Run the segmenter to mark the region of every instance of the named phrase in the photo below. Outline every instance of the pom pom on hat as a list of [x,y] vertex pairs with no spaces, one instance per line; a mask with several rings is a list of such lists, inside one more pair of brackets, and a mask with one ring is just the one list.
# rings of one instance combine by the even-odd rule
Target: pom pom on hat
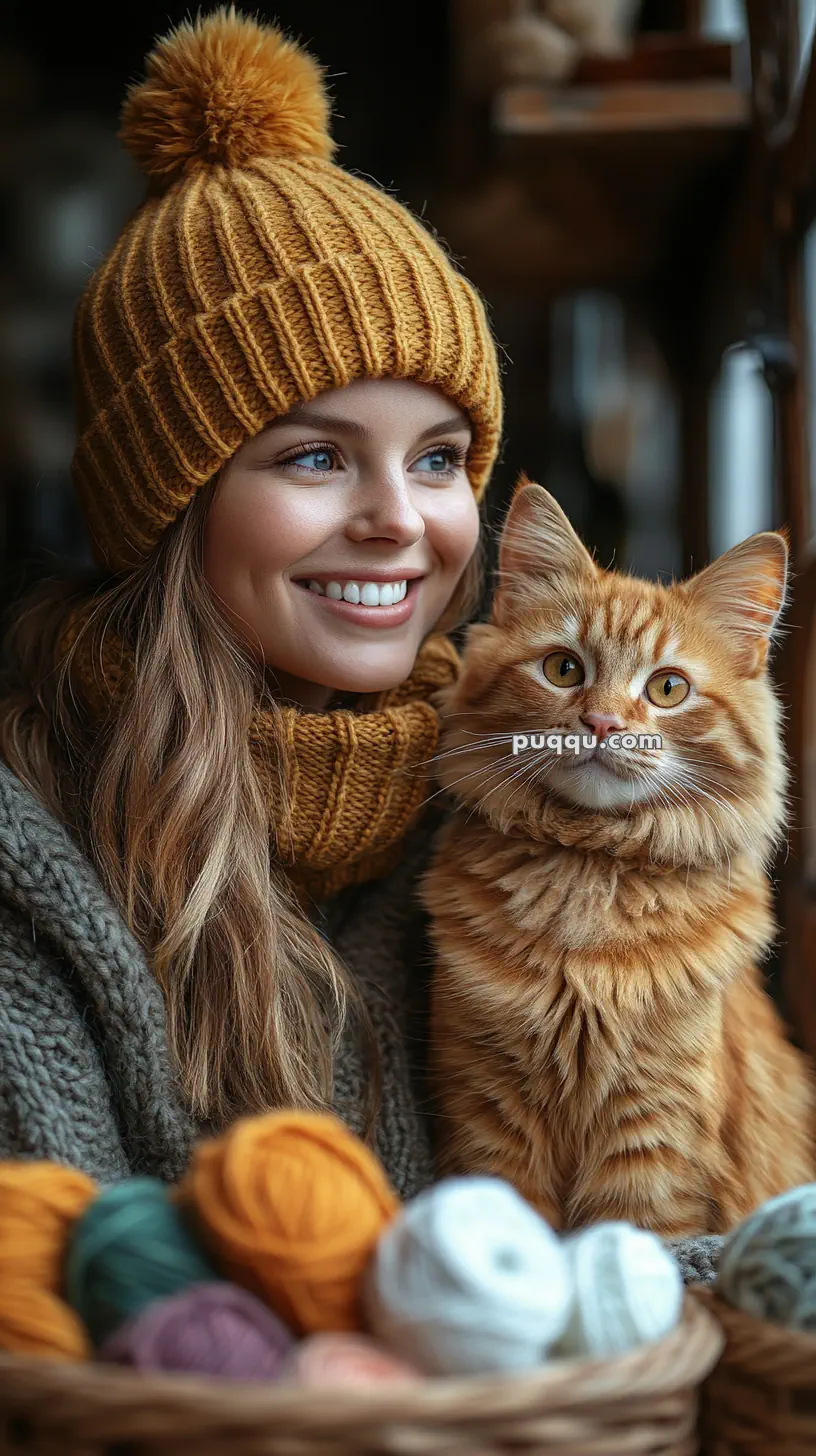
[[165,188],[194,167],[219,163],[234,169],[262,156],[315,156],[330,161],[336,148],[329,131],[330,106],[323,82],[323,70],[308,53],[273,27],[238,14],[232,6],[181,24],[164,36],[146,59],[146,79],[130,87],[122,112],[120,138],[151,182]]

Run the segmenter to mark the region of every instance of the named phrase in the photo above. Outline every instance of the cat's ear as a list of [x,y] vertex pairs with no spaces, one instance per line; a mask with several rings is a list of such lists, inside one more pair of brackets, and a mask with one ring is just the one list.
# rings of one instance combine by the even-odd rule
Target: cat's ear
[[576,533],[563,510],[551,494],[538,484],[531,483],[523,472],[519,478],[502,529],[498,558],[497,587],[493,602],[493,620],[500,624],[505,614],[515,612],[531,601],[531,595],[552,580],[561,583],[565,577],[586,577],[597,580],[598,570],[590,554]]
[[686,583],[689,598],[726,634],[728,642],[736,648],[746,675],[752,676],[765,667],[775,628],[786,602],[789,555],[789,530],[784,526],[780,531],[758,533],[730,549]]

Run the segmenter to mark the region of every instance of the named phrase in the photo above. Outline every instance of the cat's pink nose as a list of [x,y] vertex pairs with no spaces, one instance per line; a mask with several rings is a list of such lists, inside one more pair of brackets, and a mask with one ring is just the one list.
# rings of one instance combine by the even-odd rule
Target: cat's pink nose
[[622,719],[615,715],[588,712],[581,716],[581,721],[588,726],[595,737],[602,741],[608,737],[610,733],[623,730],[625,725]]

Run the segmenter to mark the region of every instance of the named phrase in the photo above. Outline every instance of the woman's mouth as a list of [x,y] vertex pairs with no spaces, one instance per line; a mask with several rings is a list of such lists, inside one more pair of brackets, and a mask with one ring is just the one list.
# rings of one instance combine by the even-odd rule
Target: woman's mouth
[[295,585],[310,595],[319,609],[327,610],[351,622],[375,626],[393,626],[401,624],[413,615],[422,577],[413,577],[384,582],[375,582],[364,579],[326,579],[304,578],[295,580]]

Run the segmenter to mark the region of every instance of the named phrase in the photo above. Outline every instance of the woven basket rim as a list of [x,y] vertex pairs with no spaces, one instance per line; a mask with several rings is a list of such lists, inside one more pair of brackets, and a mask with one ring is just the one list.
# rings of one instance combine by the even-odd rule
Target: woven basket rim
[[99,1411],[118,1409],[131,1402],[142,1411],[196,1409],[198,1416],[229,1417],[237,1427],[255,1426],[260,1419],[281,1425],[296,1417],[299,1429],[325,1430],[347,1421],[362,1425],[397,1419],[416,1426],[426,1420],[495,1415],[546,1409],[548,1416],[618,1399],[624,1408],[634,1395],[641,1399],[659,1398],[699,1383],[715,1365],[724,1345],[723,1332],[713,1315],[686,1293],[680,1323],[665,1338],[642,1345],[612,1360],[560,1360],[532,1371],[489,1376],[427,1377],[419,1384],[357,1388],[341,1386],[310,1387],[308,1401],[304,1402],[304,1387],[289,1383],[270,1383],[164,1373],[150,1374],[94,1362],[74,1363],[0,1353],[0,1412],[4,1403],[4,1393],[18,1394],[22,1382],[41,1399],[66,1398],[81,1404],[92,1402]]
[[798,1354],[811,1357],[816,1371],[816,1332],[800,1330],[766,1320],[732,1305],[722,1298],[714,1284],[706,1286],[695,1286],[692,1292],[699,1303],[708,1310],[724,1328],[727,1334],[732,1331],[752,1337],[769,1348],[775,1347],[781,1351],[795,1347]]

